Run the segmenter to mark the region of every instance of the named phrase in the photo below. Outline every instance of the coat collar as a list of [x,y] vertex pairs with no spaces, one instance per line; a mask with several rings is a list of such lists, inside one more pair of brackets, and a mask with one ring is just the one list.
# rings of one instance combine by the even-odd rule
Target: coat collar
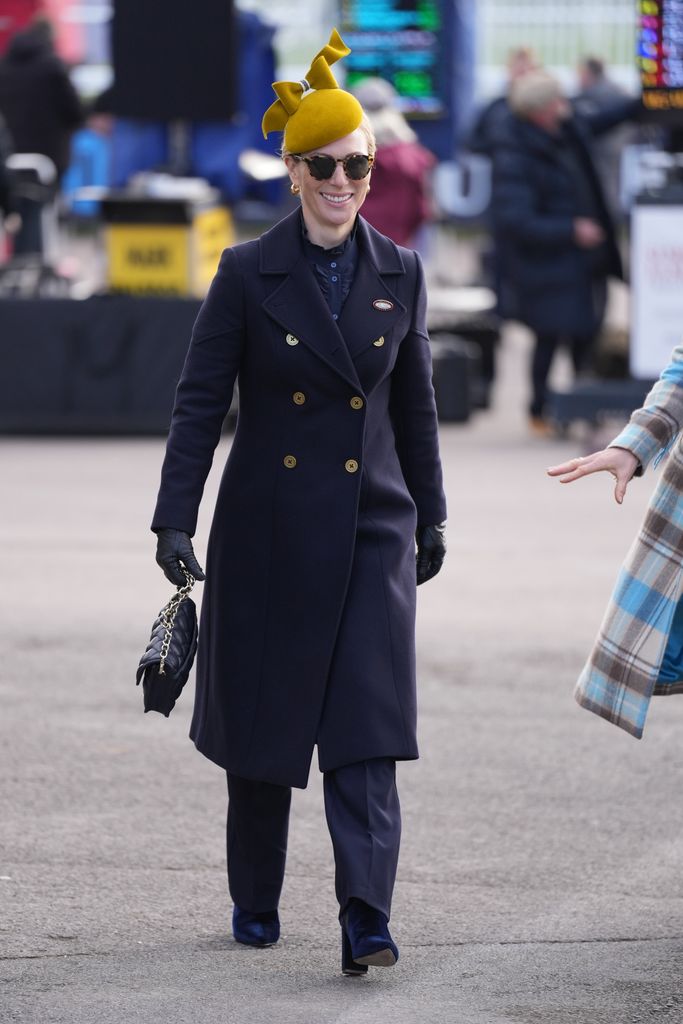
[[[382,280],[382,275],[400,275],[406,272],[401,253],[395,244],[374,229],[363,218],[358,219],[359,266],[339,324],[334,322],[303,250],[298,209],[261,236],[259,247],[259,269],[262,274],[283,276],[284,280],[264,299],[263,308],[285,331],[294,335],[358,390],[361,384],[352,358],[390,327],[405,310]],[[372,305],[373,300],[388,298],[394,303],[390,313],[379,311]],[[357,324],[363,324],[360,333]]]
[[528,120],[515,117],[513,122],[516,141],[522,149],[555,161],[559,159],[559,150],[562,144],[562,139],[552,135]]
[[560,162],[562,151],[568,144],[573,145],[584,153],[586,149],[586,143],[580,123],[576,118],[569,118],[563,123],[561,134],[556,136],[542,129],[533,123],[521,118],[514,117],[514,129],[516,133],[518,143],[526,150],[547,158],[555,162]]
[[[296,210],[263,234],[259,239],[260,246],[259,269],[262,274],[288,274],[292,267],[293,259],[297,258],[302,251],[299,210]],[[398,247],[359,216],[357,227],[357,236],[360,248],[368,257],[379,274],[404,274],[406,269]]]

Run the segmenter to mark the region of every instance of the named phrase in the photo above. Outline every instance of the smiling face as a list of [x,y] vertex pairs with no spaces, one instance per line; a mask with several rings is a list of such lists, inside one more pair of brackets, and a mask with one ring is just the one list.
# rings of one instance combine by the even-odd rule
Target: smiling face
[[[351,231],[357,214],[368,192],[371,174],[360,180],[352,180],[346,176],[342,164],[338,163],[332,178],[321,182],[312,176],[304,162],[295,160],[291,155],[286,155],[285,160],[292,183],[299,186],[304,219],[311,241],[326,248],[343,240]],[[368,137],[361,128],[352,133],[318,149],[302,155],[309,156],[324,154],[340,159],[355,153],[369,155]]]

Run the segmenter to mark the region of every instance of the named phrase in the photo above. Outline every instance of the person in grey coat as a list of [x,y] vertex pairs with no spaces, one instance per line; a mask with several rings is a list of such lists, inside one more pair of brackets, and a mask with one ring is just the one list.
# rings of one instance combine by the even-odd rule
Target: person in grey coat
[[[621,123],[592,141],[591,149],[595,167],[602,184],[607,205],[611,216],[615,223],[622,221],[625,214],[620,200],[621,160],[623,149],[637,137],[633,125]],[[580,89],[572,99],[572,106],[575,113],[589,121],[603,113],[608,113],[630,96],[628,92],[607,76],[603,60],[593,56],[587,56],[579,62],[578,75]]]
[[302,206],[259,238],[226,250],[196,324],[178,390],[152,527],[158,534],[157,559],[172,582],[183,583],[182,568],[203,579],[191,543],[202,493],[236,378],[240,389],[239,423],[222,480],[209,540],[206,585],[201,613],[195,706],[190,734],[199,750],[226,771],[229,791],[227,854],[235,939],[253,946],[271,945],[279,939],[279,899],[284,875],[291,787],[306,787],[314,746],[324,778],[325,807],[334,850],[342,937],[342,970],[349,975],[396,963],[398,949],[387,929],[400,843],[400,810],[395,778],[396,760],[416,759],[415,587],[438,573],[444,557],[444,501],[425,311],[425,287],[419,256],[387,239],[357,215],[369,186],[376,142],[358,100],[338,88],[328,65],[349,52],[335,31],[301,83],[275,82],[276,100],[264,116],[264,133],[284,131],[283,154],[294,193]]

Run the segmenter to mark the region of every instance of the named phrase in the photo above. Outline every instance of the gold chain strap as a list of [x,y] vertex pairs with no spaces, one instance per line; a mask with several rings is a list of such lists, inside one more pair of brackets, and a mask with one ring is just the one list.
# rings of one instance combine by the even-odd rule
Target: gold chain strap
[[191,591],[196,580],[185,568],[181,567],[186,580],[186,585],[177,588],[177,592],[169,601],[160,614],[160,618],[165,630],[164,638],[162,642],[159,671],[160,676],[165,674],[165,663],[169,650],[175,621],[179,607]]

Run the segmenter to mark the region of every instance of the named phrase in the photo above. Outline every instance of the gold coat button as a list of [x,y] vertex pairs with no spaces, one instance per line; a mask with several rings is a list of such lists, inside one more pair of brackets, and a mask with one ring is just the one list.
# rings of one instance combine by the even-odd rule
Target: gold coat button
[[358,396],[353,396],[350,400],[350,404],[353,409],[356,410],[363,408],[364,402],[362,398]]
[[373,342],[373,345],[378,348],[383,346],[385,342],[384,336],[381,336]]
[[299,339],[292,335],[288,333],[286,336],[286,343],[290,346],[295,346],[299,344]]
[[301,392],[298,391],[293,394],[293,400],[295,404],[299,405],[303,405],[306,400],[306,396]]
[[354,459],[350,459],[345,462],[345,468],[348,473],[354,473],[358,471],[359,466],[358,462]]
[[291,455],[286,455],[283,461],[285,467],[291,469],[297,466],[297,460],[295,456]]

